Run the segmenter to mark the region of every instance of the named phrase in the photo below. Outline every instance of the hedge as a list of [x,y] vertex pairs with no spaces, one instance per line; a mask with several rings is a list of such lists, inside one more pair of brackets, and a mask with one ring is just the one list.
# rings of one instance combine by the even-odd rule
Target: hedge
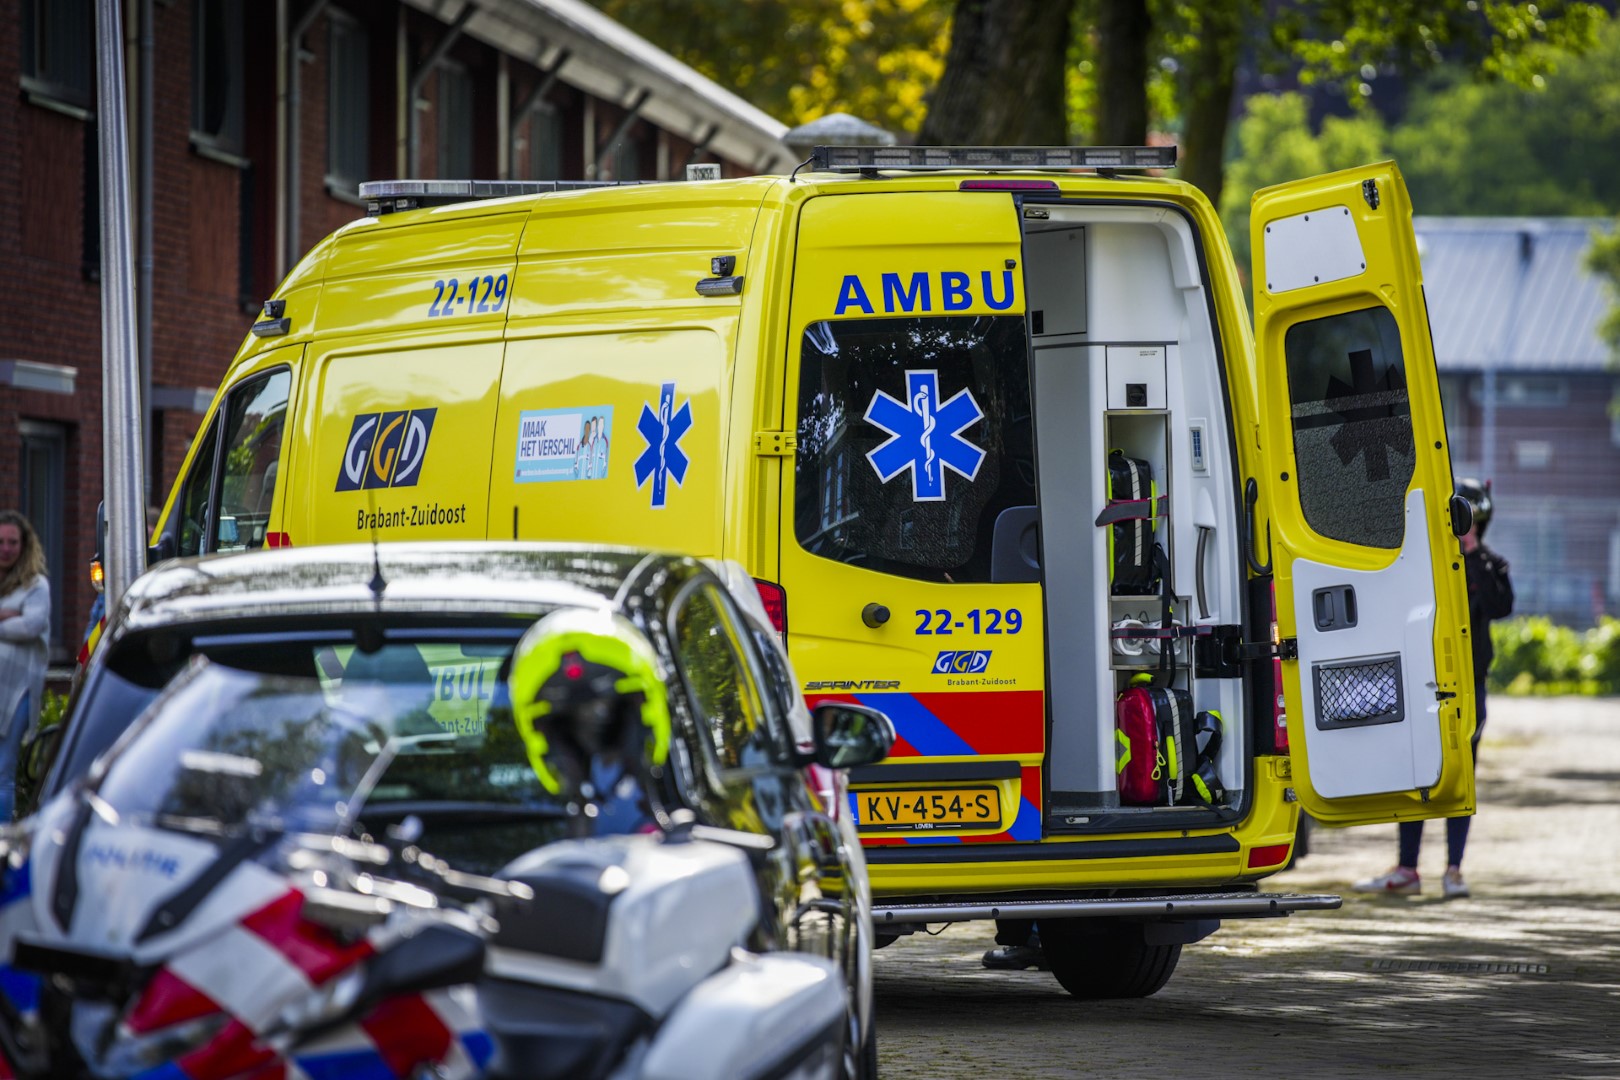
[[1544,616],[1525,616],[1493,623],[1490,629],[1496,656],[1487,681],[1490,691],[1515,695],[1604,695],[1620,693],[1620,620],[1603,616],[1592,629],[1581,631],[1558,624]]

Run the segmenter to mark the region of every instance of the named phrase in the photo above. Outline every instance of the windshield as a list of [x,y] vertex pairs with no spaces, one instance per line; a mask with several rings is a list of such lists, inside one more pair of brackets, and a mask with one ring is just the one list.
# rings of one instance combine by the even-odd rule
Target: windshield
[[435,696],[435,681],[388,668],[402,663],[403,649],[422,659],[415,645],[403,644],[345,657],[347,671],[304,677],[244,671],[199,658],[158,697],[90,779],[97,795],[123,821],[213,839],[222,846],[252,830],[373,833],[412,814],[424,822],[423,846],[466,870],[492,871],[522,852],[563,835],[563,815],[527,764],[524,748],[503,702],[490,695],[478,709],[444,712]]

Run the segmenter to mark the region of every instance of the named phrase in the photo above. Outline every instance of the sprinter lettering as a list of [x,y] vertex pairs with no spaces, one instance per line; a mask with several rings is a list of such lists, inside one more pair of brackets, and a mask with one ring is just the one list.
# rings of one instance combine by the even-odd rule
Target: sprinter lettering
[[[926,312],[936,311],[935,297],[939,298],[939,310],[953,312],[969,310],[978,303],[994,311],[1005,311],[1012,307],[1016,298],[1014,270],[1006,269],[999,272],[988,270],[979,272],[976,283],[970,271],[939,271],[937,289],[927,272],[918,272],[907,275],[891,272],[880,273],[879,288],[871,289],[855,274],[844,275],[840,283],[834,314],[842,315],[855,310],[870,316],[879,313],[871,297],[880,295],[884,314]],[[978,289],[977,300],[975,296],[975,283]]]

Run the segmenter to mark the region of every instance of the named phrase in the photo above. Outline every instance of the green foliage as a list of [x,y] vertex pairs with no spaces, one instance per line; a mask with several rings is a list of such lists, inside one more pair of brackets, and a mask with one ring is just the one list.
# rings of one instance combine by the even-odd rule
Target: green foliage
[[[1309,127],[1306,100],[1298,94],[1254,95],[1238,127],[1220,210],[1240,266],[1246,265],[1249,251],[1248,208],[1252,193],[1260,187],[1387,157],[1396,158],[1407,181],[1417,213],[1434,215],[1600,215],[1620,212],[1620,22],[1605,25],[1591,51],[1578,57],[1546,47],[1534,48],[1540,89],[1474,81],[1464,68],[1448,68],[1414,94],[1404,122],[1390,130],[1372,113],[1325,119],[1318,133]],[[1610,239],[1594,247],[1592,268],[1620,286],[1620,240]],[[1611,340],[1620,349],[1620,315],[1610,315]]]
[[590,0],[600,10],[777,119],[794,126],[832,112],[846,112],[896,132],[916,131],[925,112],[925,99],[943,68],[952,4],[947,0]]
[[1497,657],[1489,674],[1489,690],[1515,695],[1545,695],[1568,694],[1601,695],[1620,693],[1620,620],[1605,617],[1593,628],[1584,632],[1554,623],[1544,616],[1527,616],[1493,623],[1490,630]]
[[1606,236],[1595,237],[1588,255],[1588,264],[1591,270],[1607,280],[1614,303],[1601,325],[1601,332],[1610,345],[1616,358],[1620,358],[1620,227]]
[[1249,230],[1250,197],[1258,189],[1288,181],[1350,167],[1386,157],[1389,136],[1382,123],[1374,116],[1330,117],[1324,120],[1320,134],[1311,133],[1307,120],[1307,102],[1302,94],[1288,93],[1250,97],[1247,113],[1237,130],[1238,154],[1229,165],[1220,210],[1238,265],[1246,274],[1250,255]]

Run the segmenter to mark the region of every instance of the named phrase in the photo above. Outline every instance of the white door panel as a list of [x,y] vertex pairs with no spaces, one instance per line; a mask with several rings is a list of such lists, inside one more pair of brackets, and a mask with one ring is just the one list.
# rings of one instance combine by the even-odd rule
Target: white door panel
[[[1415,487],[1407,496],[1405,539],[1393,564],[1377,571],[1352,570],[1302,559],[1294,561],[1293,595],[1297,617],[1298,661],[1311,785],[1327,798],[1423,789],[1438,783],[1441,767],[1441,730],[1433,647],[1435,604],[1424,491]],[[1318,630],[1316,592],[1350,585],[1356,598],[1356,624],[1329,630]]]

